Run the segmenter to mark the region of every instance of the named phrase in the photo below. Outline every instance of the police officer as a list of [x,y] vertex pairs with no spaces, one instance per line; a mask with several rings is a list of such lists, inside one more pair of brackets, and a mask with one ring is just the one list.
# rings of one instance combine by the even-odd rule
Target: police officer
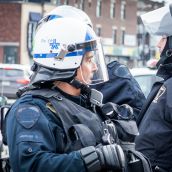
[[168,172],[172,171],[172,110],[172,91],[171,87],[172,83],[172,31],[172,5],[168,5],[158,9],[151,12],[146,13],[141,16],[143,22],[148,32],[162,37],[157,45],[160,51],[160,59],[157,65],[158,69],[157,75],[164,78],[163,80],[155,83],[150,94],[149,93],[148,99],[141,112],[140,117],[138,121],[139,127],[139,131],[140,135],[136,139],[136,149],[140,151],[150,159],[153,170],[154,171],[164,172]]
[[[123,107],[123,116],[127,116],[127,112],[125,108],[125,104],[129,105],[131,109],[132,108],[134,115],[135,119],[137,119],[141,109],[145,101],[145,97],[139,85],[125,65],[121,64],[117,61],[113,61],[107,65],[108,74],[110,79],[106,82],[93,85],[90,86],[103,93],[103,103],[112,102],[116,104],[117,105],[122,105]],[[63,5],[57,7],[49,13],[45,15],[43,19],[39,22],[38,27],[38,28],[48,19],[46,18],[63,17],[67,17],[76,18],[82,21],[87,24],[91,27],[93,28],[93,25],[89,17],[86,13],[79,9],[72,6],[67,5]]]
[[[122,64],[117,61],[113,61],[107,65],[108,74],[109,76],[109,80],[106,82],[97,84],[93,86],[93,87],[103,93],[103,103],[112,102],[114,103],[122,106],[127,104],[128,105],[132,108],[134,117],[136,119],[138,118],[139,114],[144,103],[146,99],[139,85],[130,72],[126,66]],[[125,111],[123,114],[125,116],[127,115]]]
[[26,92],[15,102],[6,116],[6,127],[7,143],[9,148],[11,168],[15,172],[36,172],[49,171],[53,172],[62,171],[78,172],[85,171],[123,171],[125,166],[125,157],[121,146],[115,143],[111,144],[103,145],[102,139],[103,133],[102,117],[84,107],[91,108],[87,100],[90,94],[90,90],[88,86],[92,83],[102,82],[108,80],[108,77],[104,60],[101,44],[91,27],[78,20],[65,17],[67,18],[51,18],[38,28],[35,35],[33,55],[35,64],[33,70],[34,72],[31,79],[32,90]]

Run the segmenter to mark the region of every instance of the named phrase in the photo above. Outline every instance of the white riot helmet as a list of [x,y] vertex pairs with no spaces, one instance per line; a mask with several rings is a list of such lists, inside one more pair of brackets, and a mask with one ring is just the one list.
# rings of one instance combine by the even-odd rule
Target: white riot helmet
[[160,57],[161,57],[156,66],[159,67],[163,65],[168,63],[172,63],[172,25],[172,4],[170,4],[155,10],[154,10],[145,14],[141,15],[141,18],[145,27],[148,33],[149,32],[151,34],[162,36],[167,38],[167,40],[164,48],[160,55]]
[[163,7],[152,11],[145,14],[141,15],[141,18],[146,29],[150,34],[153,34],[161,36],[167,36],[167,37],[172,35],[172,3],[171,5],[167,5]]
[[83,57],[86,52],[90,51],[94,52],[94,56],[96,64],[98,69],[95,74],[93,84],[103,82],[108,80],[108,76],[105,62],[101,43],[95,34],[95,33],[91,27],[79,20],[72,18],[54,18],[43,25],[38,29],[35,35],[33,51],[33,59],[35,63],[39,66],[36,70],[35,74],[32,78],[31,82],[33,85],[36,84],[50,82],[57,80],[70,82],[76,75],[76,71],[80,66],[82,62]]
[[93,28],[93,25],[90,18],[89,17],[85,12],[75,7],[67,5],[63,5],[56,7],[56,8],[44,16],[43,19],[42,19],[38,22],[37,29],[38,29],[46,22],[51,20],[55,18],[59,18],[68,17],[77,19],[82,21],[86,24]]

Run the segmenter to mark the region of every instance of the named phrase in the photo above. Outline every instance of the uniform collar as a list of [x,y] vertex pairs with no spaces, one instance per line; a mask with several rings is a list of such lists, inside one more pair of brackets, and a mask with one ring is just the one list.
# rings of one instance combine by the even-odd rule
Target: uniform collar
[[57,87],[52,88],[56,90],[57,90],[66,98],[76,103],[76,104],[80,104],[79,105],[86,108],[89,107],[87,100],[87,98],[81,95],[79,96],[75,96],[68,94]]
[[157,73],[157,76],[161,77],[165,80],[166,80],[171,77],[172,77],[172,63],[167,63],[169,64],[160,65]]

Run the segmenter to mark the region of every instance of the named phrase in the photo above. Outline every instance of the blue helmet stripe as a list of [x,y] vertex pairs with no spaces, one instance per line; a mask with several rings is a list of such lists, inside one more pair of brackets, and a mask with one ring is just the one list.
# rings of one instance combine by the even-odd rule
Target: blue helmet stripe
[[[58,54],[59,53],[54,53],[48,54],[44,53],[46,54],[34,54],[33,57],[36,58],[53,58],[57,56]],[[79,51],[75,52],[72,52],[67,54],[65,57],[70,57],[74,56],[83,55],[83,51]]]
[[92,35],[90,34],[92,33],[89,33],[88,29],[85,36],[85,41],[89,41],[93,39],[94,39]]
[[62,18],[62,16],[56,15],[51,15],[48,17],[48,21],[58,18]]

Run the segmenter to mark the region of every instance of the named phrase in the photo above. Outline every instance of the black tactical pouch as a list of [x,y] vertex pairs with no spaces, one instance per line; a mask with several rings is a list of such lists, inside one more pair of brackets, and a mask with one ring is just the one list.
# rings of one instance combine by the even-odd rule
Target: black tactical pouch
[[135,121],[133,120],[113,120],[114,123],[118,134],[119,139],[123,142],[129,142],[134,143],[135,137],[139,134],[137,126]]
[[127,172],[152,172],[152,169],[149,160],[141,153],[135,150],[135,144],[134,142],[135,138],[138,134],[138,129],[135,121],[129,120],[115,120],[113,121],[116,127],[120,144],[125,154],[127,161],[127,165],[126,163],[127,168]]
[[71,127],[70,127],[68,131],[70,139],[72,143],[72,146],[74,150],[78,150],[84,147],[92,146],[96,146],[96,138],[92,131],[85,125],[83,124],[76,124]]

